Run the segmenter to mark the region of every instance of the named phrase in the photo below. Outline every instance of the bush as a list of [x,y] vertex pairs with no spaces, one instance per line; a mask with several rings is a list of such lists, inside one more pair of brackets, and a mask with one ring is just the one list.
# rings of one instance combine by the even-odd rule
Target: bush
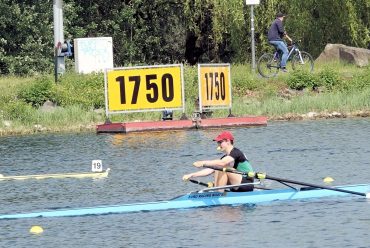
[[313,89],[313,88],[318,86],[318,84],[315,78],[314,74],[304,71],[293,71],[292,75],[291,73],[287,80],[287,85],[292,89],[299,90],[303,90],[304,88],[308,88]]
[[24,102],[18,101],[12,101],[10,102],[9,102],[3,106],[3,118],[6,120],[15,120],[20,121],[25,123],[30,122],[34,119],[34,115],[36,110],[30,105]]
[[184,66],[184,84],[185,96],[185,100],[191,104],[195,102],[198,97],[199,92],[198,81],[198,67],[194,66]]
[[332,90],[336,87],[335,86],[341,83],[341,79],[338,73],[334,70],[330,68],[327,67],[322,70],[322,71],[318,73],[317,78],[318,82],[318,86],[323,86],[328,90]]
[[363,89],[366,87],[370,86],[370,68],[365,69],[362,73],[358,74],[355,75],[351,81],[353,88],[359,89]]
[[360,73],[354,75],[352,79],[344,80],[342,80],[339,84],[335,86],[335,90],[336,89],[340,91],[349,91],[353,89],[360,90],[370,86],[370,68],[366,68],[365,70]]
[[53,101],[54,99],[54,88],[53,90],[54,85],[53,81],[50,78],[44,77],[40,78],[38,78],[34,83],[28,84],[22,87],[18,93],[17,97],[27,103],[30,104],[35,107],[41,106],[45,101],[49,100]]
[[105,103],[104,90],[104,79],[103,74],[93,74],[83,75],[71,73],[62,77],[60,82],[55,86],[55,100],[58,105],[63,106],[67,106],[78,105],[86,109],[93,108],[99,108],[103,107]]

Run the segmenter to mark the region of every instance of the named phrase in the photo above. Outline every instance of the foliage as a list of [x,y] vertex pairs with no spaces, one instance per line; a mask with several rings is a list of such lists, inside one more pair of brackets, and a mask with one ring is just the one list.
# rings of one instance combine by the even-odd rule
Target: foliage
[[35,107],[41,106],[45,101],[49,100],[56,103],[58,105],[64,107],[69,106],[78,105],[85,109],[96,108],[102,108],[104,105],[104,81],[103,74],[97,74],[81,75],[73,73],[69,73],[62,78],[56,85],[52,77],[48,77],[44,76],[36,79],[34,82],[28,83],[21,87],[17,94],[17,98]]
[[355,88],[361,90],[365,88],[370,86],[370,67],[369,67],[361,73],[355,75],[352,81],[353,88]]
[[185,100],[191,104],[195,103],[197,99],[199,94],[198,81],[198,68],[195,66],[186,66],[184,69],[184,75],[185,93]]
[[341,80],[339,73],[333,69],[329,67],[325,67],[322,71],[319,72],[317,76],[318,86],[323,86],[328,90],[333,90],[337,84],[340,84]]
[[[231,66],[231,74],[233,102],[232,113],[237,116],[254,115],[266,115],[272,118],[306,113],[312,111],[323,113],[338,111],[342,113],[355,113],[360,110],[367,114],[370,106],[370,68],[359,68],[352,65],[340,64],[321,65],[317,67],[320,71],[310,74],[299,71],[279,76],[273,79],[266,79],[258,78],[250,69],[250,65],[235,64]],[[31,133],[42,131],[80,131],[86,129],[92,130],[96,124],[104,121],[104,111],[92,111],[92,108],[102,107],[104,103],[104,82],[102,74],[81,75],[73,73],[68,73],[62,77],[59,83],[55,84],[51,77],[0,77],[0,135],[14,132]],[[184,71],[186,106],[186,113],[189,117],[196,110],[195,101],[198,94],[197,66],[185,66]],[[160,120],[159,112],[141,112],[111,116],[112,121]],[[30,104],[44,101],[49,93],[59,106],[48,112],[36,107],[40,104]],[[333,89],[312,93],[310,88],[322,84],[333,85]],[[213,112],[214,117],[226,116],[228,113],[226,109]],[[290,83],[292,88],[307,89],[301,92],[294,92],[285,89]],[[181,113],[176,110],[175,119],[180,118]]]
[[96,74],[82,75],[71,73],[61,78],[61,80],[55,87],[55,102],[59,105],[64,107],[69,106],[78,105],[86,109],[97,108],[102,108],[104,105],[104,81],[103,74]]
[[353,90],[362,90],[370,87],[370,68],[367,68],[359,73],[355,74],[351,79],[343,80],[337,85],[336,84],[335,90],[338,90],[346,92]]
[[16,74],[21,75],[39,72],[51,71],[53,58],[53,38],[51,2],[38,0],[34,1],[20,1],[4,0],[0,2],[0,31],[1,35],[0,42],[0,74]]
[[247,91],[255,91],[260,89],[266,85],[266,81],[259,80],[259,79],[255,77],[252,73],[247,73],[247,71],[251,69],[247,67],[242,65],[233,65],[232,67],[231,65],[232,85],[232,89],[233,95],[243,96]]
[[6,120],[14,120],[18,121],[25,122],[25,123],[31,121],[34,117],[36,110],[30,105],[22,101],[11,101],[6,104],[2,106],[3,115],[3,119]]
[[[108,36],[113,37],[114,61],[115,66],[147,64],[184,63],[192,64],[210,62],[222,62],[243,63],[251,61],[251,19],[250,6],[245,5],[245,1],[235,0],[169,0],[129,0],[121,1],[117,0],[105,1],[101,0],[89,1],[64,0],[64,31],[66,39],[86,37]],[[341,43],[346,45],[367,48],[370,42],[370,0],[325,0],[319,1],[315,0],[295,1],[282,0],[280,1],[262,1],[259,5],[254,7],[254,24],[257,56],[272,48],[268,45],[266,34],[278,11],[288,14],[284,24],[291,38],[302,40],[302,48],[317,57],[328,43]],[[52,1],[2,0],[0,4],[0,74],[11,74],[22,75],[53,71],[53,20]]]
[[36,107],[40,106],[45,102],[48,100],[54,101],[54,93],[53,91],[54,83],[50,78],[44,77],[40,77],[42,78],[38,78],[35,82],[27,84],[20,88],[19,92],[18,93],[18,98],[29,104]]
[[302,90],[306,88],[311,89],[312,89],[317,86],[318,86],[318,84],[315,78],[314,74],[312,74],[312,73],[300,70],[296,71],[293,71],[289,76],[287,81],[287,85],[292,89],[298,90]]

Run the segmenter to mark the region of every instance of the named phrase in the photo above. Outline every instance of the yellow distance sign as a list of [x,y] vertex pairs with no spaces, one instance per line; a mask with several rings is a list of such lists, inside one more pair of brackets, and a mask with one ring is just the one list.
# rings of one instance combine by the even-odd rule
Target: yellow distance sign
[[198,64],[198,79],[200,84],[199,87],[200,92],[201,106],[206,108],[213,107],[220,107],[222,106],[227,107],[231,107],[231,93],[230,70],[230,64]]
[[142,110],[157,109],[175,109],[182,108],[183,103],[182,82],[182,65],[174,65],[170,66],[159,66],[137,67],[115,69],[106,71],[106,76],[108,111],[122,111],[133,112]]

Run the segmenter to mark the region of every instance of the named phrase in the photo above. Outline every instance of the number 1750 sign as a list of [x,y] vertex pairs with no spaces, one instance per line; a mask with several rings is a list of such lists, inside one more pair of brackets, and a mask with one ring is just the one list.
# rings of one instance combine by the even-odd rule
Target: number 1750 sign
[[200,100],[200,108],[231,108],[231,93],[230,70],[230,64],[199,64],[198,67],[199,94]]
[[119,68],[108,70],[106,72],[106,104],[108,112],[131,112],[148,110],[179,109],[183,108],[183,86],[182,73],[183,69],[182,65],[171,65],[167,66],[155,66],[137,67]]

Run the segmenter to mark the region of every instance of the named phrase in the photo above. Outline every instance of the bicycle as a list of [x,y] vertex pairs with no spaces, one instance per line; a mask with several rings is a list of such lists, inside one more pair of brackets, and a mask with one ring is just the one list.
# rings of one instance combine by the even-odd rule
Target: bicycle
[[[309,53],[304,51],[300,51],[297,42],[292,42],[292,46],[288,46],[289,55],[288,53],[288,58],[287,62],[291,61],[293,71],[297,69],[312,72],[314,67],[314,61],[312,57]],[[257,66],[259,74],[263,77],[268,78],[276,76],[278,73],[280,68],[281,56],[280,52],[275,48],[275,53],[266,53],[261,56],[258,61]]]

